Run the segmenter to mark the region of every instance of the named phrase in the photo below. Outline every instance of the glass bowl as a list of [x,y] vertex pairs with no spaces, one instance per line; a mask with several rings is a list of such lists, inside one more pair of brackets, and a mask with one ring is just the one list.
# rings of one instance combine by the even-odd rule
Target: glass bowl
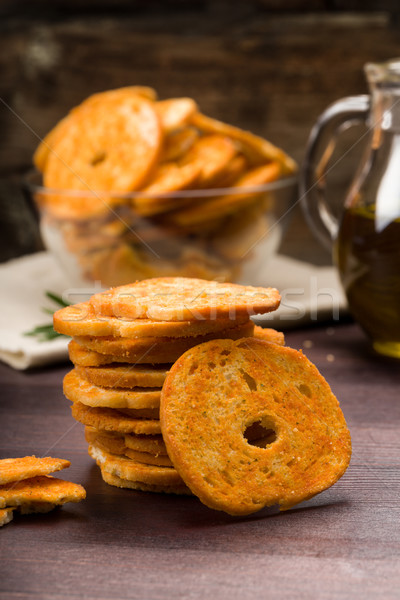
[[42,239],[48,250],[52,252],[64,270],[68,285],[81,286],[93,283],[105,288],[152,277],[170,276],[193,277],[261,286],[268,284],[268,259],[276,252],[289,217],[290,210],[297,198],[297,178],[289,177],[262,186],[190,190],[154,195],[145,194],[141,192],[121,193],[57,190],[41,187],[38,175],[34,174],[25,179],[24,188],[38,209]]

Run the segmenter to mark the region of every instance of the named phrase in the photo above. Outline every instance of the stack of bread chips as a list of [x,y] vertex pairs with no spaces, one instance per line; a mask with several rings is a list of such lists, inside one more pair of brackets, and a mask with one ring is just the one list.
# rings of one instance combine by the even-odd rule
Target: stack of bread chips
[[242,338],[257,337],[283,345],[283,335],[274,330],[255,327],[249,316],[276,310],[281,299],[276,289],[258,288],[186,278],[155,278],[116,288],[92,296],[89,301],[61,309],[54,314],[54,327],[58,332],[72,336],[68,351],[75,368],[64,378],[64,393],[72,403],[73,418],[85,425],[85,433],[89,446],[89,453],[99,465],[104,481],[115,486],[150,491],[182,494],[191,493],[170,460],[161,432],[160,419],[160,400],[163,383],[173,363],[187,350],[204,342],[217,339],[237,340]]
[[55,508],[68,502],[78,502],[86,497],[86,492],[81,485],[53,477],[49,474],[65,469],[71,465],[69,460],[47,457],[26,456],[19,458],[9,458],[0,460],[0,527],[12,521],[15,511],[21,514],[42,513],[47,513]]

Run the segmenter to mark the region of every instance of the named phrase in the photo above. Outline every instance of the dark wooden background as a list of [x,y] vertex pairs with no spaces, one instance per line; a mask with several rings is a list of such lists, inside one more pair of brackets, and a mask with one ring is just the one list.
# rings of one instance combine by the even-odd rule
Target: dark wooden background
[[[195,98],[204,112],[261,134],[282,147],[301,163],[308,134],[316,118],[329,103],[345,95],[365,93],[367,89],[362,66],[368,61],[382,61],[400,55],[400,3],[396,0],[239,0],[170,0],[166,1],[90,0],[2,0],[0,8],[0,261],[29,252],[41,247],[35,220],[19,190],[19,178],[31,165],[31,157],[39,139],[73,106],[93,92],[131,84],[155,86],[161,98],[188,94]],[[282,248],[283,252],[302,257],[304,240],[311,236],[297,208]],[[307,247],[308,258],[329,261],[329,255],[312,242]],[[351,177],[352,161],[345,161],[338,173],[338,179]]]

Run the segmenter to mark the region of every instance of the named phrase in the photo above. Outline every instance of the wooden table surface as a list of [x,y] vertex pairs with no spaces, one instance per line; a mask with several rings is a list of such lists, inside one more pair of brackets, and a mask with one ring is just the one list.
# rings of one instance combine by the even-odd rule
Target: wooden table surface
[[304,347],[306,353],[327,379],[340,402],[352,434],[353,455],[350,467],[342,479],[331,489],[285,513],[270,507],[243,519],[209,509],[192,497],[180,497],[122,490],[105,485],[87,452],[82,426],[73,421],[67,401],[63,398],[61,382],[68,365],[23,373],[0,365],[0,456],[7,457],[33,454],[69,458],[73,464],[60,476],[85,485],[88,498],[79,504],[69,504],[47,515],[17,517],[0,531],[0,599],[147,599],[292,599],[369,598],[389,600],[400,597],[400,460],[399,437],[400,415],[400,371],[398,362],[377,357],[369,350],[364,337],[356,325],[345,323],[332,327],[325,325],[288,332],[287,343],[296,348]]

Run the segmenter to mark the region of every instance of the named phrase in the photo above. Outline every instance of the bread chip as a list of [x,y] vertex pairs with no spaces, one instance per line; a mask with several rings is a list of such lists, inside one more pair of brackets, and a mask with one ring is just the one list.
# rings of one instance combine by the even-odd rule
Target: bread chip
[[243,315],[262,314],[272,311],[279,307],[280,297],[277,289],[246,286],[191,278],[167,277],[140,281],[130,285],[122,286],[92,296],[90,302],[94,307],[97,314],[127,318],[148,318],[165,321],[196,320],[224,318],[230,318],[234,320]]
[[[172,218],[174,223],[184,226],[196,225],[226,216],[254,203],[261,203],[265,197],[261,193],[251,189],[252,187],[262,185],[273,182],[280,178],[282,166],[276,161],[255,168],[241,176],[234,184],[236,189],[235,193],[222,194],[216,197],[206,199],[200,204],[181,209],[175,213]],[[245,188],[250,188],[247,192]],[[243,192],[238,191],[242,188]]]
[[137,409],[159,408],[161,388],[136,388],[132,389],[114,388],[104,388],[91,384],[84,379],[80,377],[75,368],[64,376],[63,390],[66,397],[73,402],[79,401],[86,405],[94,407],[105,407],[119,409],[135,409],[137,415],[139,416]]
[[[188,487],[208,506],[235,515],[248,514],[270,505],[279,504],[282,509],[287,509],[333,485],[344,473],[349,463],[351,452],[350,435],[337,400],[316,368],[302,353],[292,349],[252,338],[238,341],[220,340],[209,342],[188,351],[174,364],[163,386],[160,417],[163,435],[169,456]],[[246,429],[256,422],[264,428],[266,442],[263,448],[249,442],[246,437]]]
[[167,493],[182,495],[192,495],[191,491],[184,485],[157,485],[128,480],[119,477],[106,472],[101,466],[101,474],[104,481],[108,484],[116,487],[144,491],[144,492]]
[[145,217],[154,215],[168,211],[187,203],[191,202],[191,198],[184,195],[173,195],[174,192],[178,192],[185,189],[189,189],[194,187],[200,178],[202,171],[201,167],[195,163],[191,163],[179,166],[174,163],[166,163],[159,166],[149,184],[141,190],[145,195],[137,195],[134,200],[134,206],[138,214]]
[[197,110],[197,105],[193,99],[185,97],[183,98],[176,98],[159,101],[155,103],[154,107],[160,119],[163,130],[165,133],[169,133],[187,124]]
[[84,347],[106,355],[113,356],[116,361],[129,358],[132,362],[137,361],[156,362],[163,363],[176,360],[180,355],[188,349],[200,343],[218,338],[223,338],[236,339],[251,336],[254,330],[254,325],[250,320],[242,324],[222,331],[214,332],[201,336],[196,336],[176,338],[158,337],[130,339],[131,338],[118,338],[105,336],[101,337],[91,336],[76,336],[75,339],[77,343]]
[[180,161],[181,165],[186,165],[190,164],[199,168],[200,172],[198,179],[198,185],[202,188],[212,188],[216,182],[229,167],[230,163],[237,153],[237,148],[230,138],[223,135],[209,135],[201,137],[196,141]]
[[119,192],[125,192],[136,189],[142,184],[157,161],[162,143],[162,134],[158,118],[151,103],[139,96],[129,95],[117,99],[113,98],[104,102],[96,102],[70,116],[67,130],[54,146],[54,152],[48,157],[44,174],[44,186],[54,189],[85,190],[97,190]]
[[13,518],[13,514],[14,508],[10,507],[12,508],[6,508],[0,509],[0,527],[9,523]]
[[27,456],[22,458],[9,458],[0,460],[0,485],[20,481],[20,480],[42,475],[48,475],[52,473],[70,467],[70,462],[69,460],[46,457]]
[[[95,367],[112,364],[119,360],[120,363],[130,363],[129,359],[122,358],[118,359],[115,357],[98,353],[88,349],[86,349],[79,345],[75,340],[71,340],[68,346],[69,356],[72,362],[76,365],[87,367]],[[131,366],[136,366],[136,362],[135,364]],[[147,362],[144,359],[143,362]]]
[[152,387],[161,388],[171,365],[160,365],[159,367],[150,365],[120,365],[116,364],[102,367],[89,367],[75,366],[76,370],[80,377],[92,384],[103,387],[116,387],[127,388],[144,387],[142,388]]
[[269,342],[275,343],[284,346],[285,342],[284,334],[283,333],[271,328],[264,328],[260,326],[256,325],[254,328],[253,338],[254,337],[257,339],[263,340]]
[[250,132],[206,116],[200,113],[196,113],[191,119],[191,123],[203,131],[211,133],[217,133],[231,138],[240,144],[241,150],[249,159],[252,163],[259,164],[266,161],[279,161],[283,166],[285,173],[290,174],[296,172],[298,168],[296,163],[284,152],[266,140]]
[[173,467],[172,463],[168,456],[162,455],[157,456],[146,452],[141,452],[127,448],[122,453],[127,457],[136,461],[140,463],[158,466],[167,467]]
[[183,481],[176,470],[172,467],[162,467],[140,463],[132,459],[112,454],[100,449],[96,444],[90,444],[88,450],[90,456],[95,459],[98,465],[101,466],[103,471],[127,480],[136,481],[153,485],[184,485]]
[[161,455],[167,456],[167,452],[165,444],[161,435],[139,435],[129,434],[125,436],[125,445],[129,448],[137,451],[150,453],[156,456]]
[[247,315],[236,320],[225,318],[211,320],[171,321],[157,321],[145,318],[129,320],[112,317],[105,317],[100,314],[96,315],[96,311],[90,302],[83,302],[60,309],[53,314],[53,327],[58,332],[70,336],[95,336],[99,337],[108,336],[135,338],[152,337],[170,337],[175,338],[202,335],[212,332],[216,332],[233,327],[249,320]]
[[136,419],[122,414],[115,409],[103,408],[95,408],[87,406],[80,402],[76,402],[72,404],[71,410],[74,419],[84,424],[95,428],[101,431],[112,432],[123,434],[137,433],[138,434],[148,434],[152,435],[161,433],[160,423],[159,420],[143,419]]
[[88,443],[95,443],[102,447],[109,452],[116,454],[124,454],[124,451],[126,448],[124,437],[123,435],[118,436],[116,435],[111,435],[104,432],[99,431],[93,427],[87,426],[85,428],[85,438]]
[[130,96],[139,96],[154,102],[157,98],[156,92],[152,88],[144,86],[130,86],[94,94],[86,99],[78,106],[72,109],[68,115],[58,122],[56,126],[49,132],[41,142],[35,152],[33,157],[33,161],[38,170],[43,173],[45,169],[49,155],[57,143],[64,135],[68,135],[68,129],[70,126],[70,116],[95,104]]
[[160,159],[160,163],[175,161],[179,160],[192,146],[199,137],[198,131],[192,127],[185,127],[174,131],[173,131],[165,136],[164,141],[164,145]]
[[0,496],[6,503],[7,507],[20,507],[21,511],[26,514],[30,512],[37,512],[38,507],[49,508],[49,505],[61,505],[67,502],[78,502],[86,497],[86,493],[82,485],[44,475],[25,479],[21,481],[8,483],[0,486]]

